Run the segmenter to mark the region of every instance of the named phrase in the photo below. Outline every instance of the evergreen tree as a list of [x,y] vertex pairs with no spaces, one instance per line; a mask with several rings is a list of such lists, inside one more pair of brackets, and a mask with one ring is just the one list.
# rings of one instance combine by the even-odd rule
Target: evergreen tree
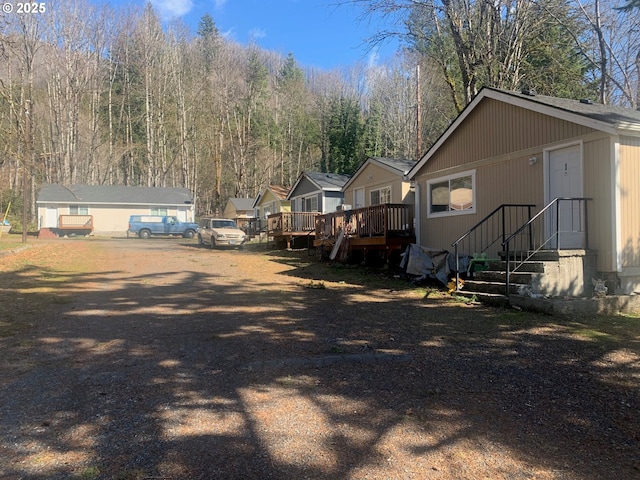
[[329,129],[328,133],[329,143],[329,172],[344,174],[353,174],[364,157],[362,146],[363,123],[361,110],[355,98],[346,96],[339,96],[332,99],[330,105]]

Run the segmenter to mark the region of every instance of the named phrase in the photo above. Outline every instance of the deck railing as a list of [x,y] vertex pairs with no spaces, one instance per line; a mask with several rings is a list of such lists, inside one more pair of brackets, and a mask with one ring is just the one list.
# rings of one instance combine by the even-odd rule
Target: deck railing
[[93,230],[93,215],[60,215],[58,221],[58,229],[65,230]]
[[399,204],[382,204],[373,206],[329,213],[323,215],[319,215],[316,219],[315,231],[316,239],[335,238],[341,229],[348,235],[362,238],[367,237],[385,237],[395,234],[414,234],[414,220],[413,205]]
[[268,216],[267,221],[268,235],[283,235],[304,232],[310,232],[314,231],[316,223],[316,217],[320,214],[317,212],[279,212]]

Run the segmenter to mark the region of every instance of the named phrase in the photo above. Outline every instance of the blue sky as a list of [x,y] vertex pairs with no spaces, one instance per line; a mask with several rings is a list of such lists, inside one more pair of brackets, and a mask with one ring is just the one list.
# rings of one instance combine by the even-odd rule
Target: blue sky
[[[377,64],[393,56],[397,45],[388,43],[374,50],[365,41],[382,26],[378,23],[359,19],[361,12],[350,5],[335,6],[341,0],[150,0],[154,7],[163,19],[180,18],[195,31],[200,18],[207,12],[212,16],[220,32],[231,39],[245,45],[252,40],[263,48],[280,53],[284,56],[291,52],[302,67],[315,67],[326,70],[339,69],[361,62],[368,64]],[[147,0],[106,0],[114,6],[133,4],[144,5]]]

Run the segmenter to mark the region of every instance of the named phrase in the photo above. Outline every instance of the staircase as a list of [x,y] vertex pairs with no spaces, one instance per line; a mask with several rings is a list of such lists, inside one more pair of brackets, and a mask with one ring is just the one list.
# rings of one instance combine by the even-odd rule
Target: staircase
[[[508,304],[510,295],[526,295],[532,298],[555,297],[583,297],[592,293],[591,279],[596,273],[596,253],[588,250],[587,205],[588,198],[555,198],[533,216],[535,205],[521,204],[503,204],[498,207],[453,243],[457,275],[464,277],[465,272],[461,258],[470,258],[471,265],[475,266],[462,287],[458,284],[457,292],[463,295],[472,296],[491,303]],[[569,249],[573,244],[581,245],[577,248]],[[501,259],[491,261],[486,258]]]
[[[534,298],[551,297],[583,297],[592,295],[591,278],[596,275],[596,253],[592,251],[579,250],[541,250],[535,253],[515,271],[510,273],[509,295],[522,295]],[[468,297],[473,297],[486,303],[505,306],[510,302],[506,290],[506,261],[500,261],[487,261],[487,270],[475,271],[472,276],[466,279],[463,288],[456,293]]]

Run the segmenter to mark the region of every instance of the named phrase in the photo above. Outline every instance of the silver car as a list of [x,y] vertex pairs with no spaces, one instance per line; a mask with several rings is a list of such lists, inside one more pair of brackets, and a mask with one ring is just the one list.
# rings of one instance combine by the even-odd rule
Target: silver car
[[248,239],[247,235],[239,228],[235,221],[230,219],[210,218],[200,219],[197,233],[199,245],[208,245],[212,248],[220,246],[227,246],[242,247]]

